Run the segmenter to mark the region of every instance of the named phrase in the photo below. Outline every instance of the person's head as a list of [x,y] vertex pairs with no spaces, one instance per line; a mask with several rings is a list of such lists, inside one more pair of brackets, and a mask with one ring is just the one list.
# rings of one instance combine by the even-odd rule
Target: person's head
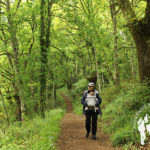
[[92,82],[91,81],[88,85],[88,89],[89,91],[93,91],[94,89],[94,83]]

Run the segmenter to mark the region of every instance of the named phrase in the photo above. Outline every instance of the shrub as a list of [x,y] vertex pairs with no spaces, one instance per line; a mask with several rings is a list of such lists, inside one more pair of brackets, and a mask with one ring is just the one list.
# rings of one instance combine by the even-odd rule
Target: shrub
[[87,89],[88,81],[86,79],[82,79],[80,80],[76,83],[73,84],[73,87],[71,92],[73,97],[74,98],[80,95],[80,96],[84,94],[82,93]]
[[[150,99],[149,89],[150,88],[145,85],[136,84],[134,87],[127,83],[125,85],[125,82],[123,86],[122,84],[121,87],[118,93],[114,90],[114,93],[112,97],[110,96],[111,101],[107,103],[105,103],[105,109],[102,110],[103,112],[102,120],[104,123],[103,127],[106,133],[107,132],[112,133],[112,137],[113,145],[117,146],[120,145],[128,144],[132,142],[132,144],[139,143],[140,143],[140,135],[137,129],[138,128],[134,128],[134,121],[133,123],[136,114],[140,109],[142,106],[147,105]],[[146,110],[138,116],[143,118],[145,115],[150,110]],[[110,124],[105,123],[107,119],[108,120],[112,121],[111,122]],[[108,91],[104,91],[107,89],[104,89],[103,93],[110,92]],[[103,101],[105,101],[105,97],[104,96]],[[110,89],[114,89],[113,88],[110,87]]]

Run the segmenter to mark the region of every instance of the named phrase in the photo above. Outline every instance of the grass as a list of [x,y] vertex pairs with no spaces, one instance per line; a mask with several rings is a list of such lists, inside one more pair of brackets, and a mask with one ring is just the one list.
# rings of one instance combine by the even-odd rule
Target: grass
[[19,122],[17,122],[12,124],[8,127],[6,127],[2,126],[0,130],[0,150],[55,150],[57,149],[56,145],[56,141],[60,132],[60,122],[65,113],[66,105],[62,97],[57,93],[57,99],[55,103],[55,107],[49,111],[48,110],[45,114],[45,119],[41,119],[41,117],[37,116],[32,119],[28,119],[24,121],[23,122],[21,126]]
[[48,112],[46,112],[46,118],[44,119],[39,118],[41,117],[36,117],[33,119],[22,123],[22,126],[19,125],[19,123],[16,123],[10,126],[9,128],[5,129],[0,129],[0,149],[3,150],[48,150],[55,150],[56,148],[55,143],[58,137],[60,129],[59,123],[64,114],[64,111],[61,109],[54,109],[56,110],[51,110]]
[[59,108],[64,110],[65,113],[66,111],[66,104],[64,100],[60,94],[59,93],[60,89],[59,89],[56,94],[56,98],[57,96],[56,100],[57,99],[55,103],[55,107],[53,108]]

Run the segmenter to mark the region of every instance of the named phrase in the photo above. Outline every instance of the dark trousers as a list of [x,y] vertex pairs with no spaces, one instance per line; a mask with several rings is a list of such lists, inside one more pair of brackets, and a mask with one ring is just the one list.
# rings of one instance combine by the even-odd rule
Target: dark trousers
[[86,121],[85,125],[87,132],[90,132],[91,128],[91,118],[92,120],[92,135],[96,135],[97,129],[97,118],[98,114],[96,110],[96,112],[93,110],[86,110],[86,115],[85,113],[86,117]]

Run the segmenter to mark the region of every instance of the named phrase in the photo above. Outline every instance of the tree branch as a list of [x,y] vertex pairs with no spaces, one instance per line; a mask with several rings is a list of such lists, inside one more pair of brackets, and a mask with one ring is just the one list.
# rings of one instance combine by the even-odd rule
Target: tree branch
[[51,44],[50,47],[52,47],[58,50],[62,53],[65,58],[67,58],[67,57],[64,51],[57,47]]
[[128,24],[132,24],[136,19],[137,21],[137,17],[133,9],[132,10],[131,4],[129,0],[117,0],[120,8],[121,8],[121,9]]
[[6,74],[10,76],[12,76],[12,73],[11,73],[7,70],[3,68],[2,67],[3,71],[6,71],[1,73],[3,73]]
[[19,0],[18,4],[17,5],[17,10],[19,8],[21,1],[22,0]]
[[0,54],[0,56],[5,55],[12,56],[10,57],[14,58],[12,54],[8,52],[4,52],[6,53]]
[[0,4],[6,5],[6,3],[5,3],[1,1],[0,0]]
[[145,16],[147,20],[150,20],[150,0],[147,0],[147,5],[145,11]]
[[82,0],[80,0],[81,5],[83,10],[86,15],[87,13],[85,9],[84,4],[83,5]]
[[4,78],[9,80],[10,82],[11,80],[11,79],[7,77],[7,76],[2,73],[1,72],[1,76],[5,77]]

